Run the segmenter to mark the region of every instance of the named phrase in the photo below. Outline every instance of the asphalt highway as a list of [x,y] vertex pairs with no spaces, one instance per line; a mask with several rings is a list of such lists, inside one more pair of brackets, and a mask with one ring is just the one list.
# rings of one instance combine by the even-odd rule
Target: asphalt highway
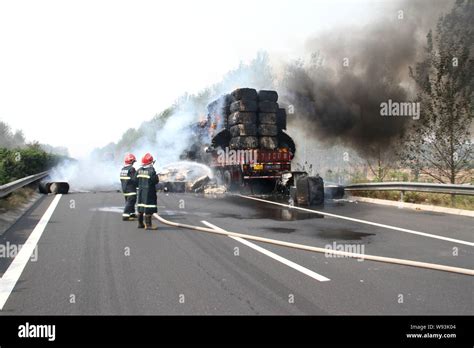
[[[358,315],[423,315],[474,314],[473,276],[400,265],[328,255],[177,228],[154,222],[160,228],[156,231],[137,230],[135,222],[121,222],[123,196],[116,192],[92,193],[76,193],[60,196],[44,196],[14,225],[0,239],[3,249],[27,243],[35,250],[22,267],[20,254],[0,256],[0,315],[37,314],[192,314]],[[169,221],[236,232],[319,247],[350,247],[360,253],[474,269],[474,218],[344,201],[329,202],[323,207],[313,207],[317,211],[336,215],[327,216],[230,195],[213,197],[191,194],[159,194],[159,214]],[[441,239],[436,236],[451,238],[459,242]],[[401,232],[397,227],[415,232]],[[51,216],[45,220],[48,210]]]

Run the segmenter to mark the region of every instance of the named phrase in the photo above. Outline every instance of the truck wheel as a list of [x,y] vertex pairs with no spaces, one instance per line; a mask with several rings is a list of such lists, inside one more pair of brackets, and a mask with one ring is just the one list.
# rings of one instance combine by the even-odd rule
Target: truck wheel
[[239,170],[233,177],[231,170],[225,170],[224,173],[224,184],[228,191],[239,191],[241,186],[242,180],[242,176]]
[[215,173],[216,181],[218,185],[222,185],[226,184],[224,182],[224,178],[223,173],[221,169],[217,169]]
[[310,205],[310,192],[309,187],[308,176],[301,176],[296,182],[296,200],[298,205],[303,205],[307,206]]
[[309,205],[320,205],[324,203],[324,183],[322,178],[318,176],[314,177],[308,177],[309,195]]
[[224,186],[228,189],[226,190],[231,190],[232,184],[232,179],[230,171],[226,170],[223,175]]

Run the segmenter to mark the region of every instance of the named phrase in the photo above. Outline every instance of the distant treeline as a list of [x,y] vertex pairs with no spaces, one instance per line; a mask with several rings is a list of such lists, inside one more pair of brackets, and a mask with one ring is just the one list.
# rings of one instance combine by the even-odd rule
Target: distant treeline
[[0,120],[0,185],[34,174],[50,169],[62,160],[67,158],[67,149],[53,147],[35,142],[27,144],[22,131],[13,132],[9,126]]
[[36,144],[31,144],[23,148],[12,149],[0,148],[0,185],[2,185],[15,180],[50,169],[61,161],[65,157],[45,152]]

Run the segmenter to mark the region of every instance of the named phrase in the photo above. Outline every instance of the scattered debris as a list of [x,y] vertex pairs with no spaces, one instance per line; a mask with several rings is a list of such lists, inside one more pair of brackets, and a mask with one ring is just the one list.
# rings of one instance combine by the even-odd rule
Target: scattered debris
[[196,193],[203,192],[206,186],[210,181],[211,179],[207,175],[199,178],[192,183],[190,183],[189,191]]
[[204,189],[204,194],[208,195],[212,195],[225,194],[227,191],[226,187],[221,185],[212,185],[214,186],[209,186]]

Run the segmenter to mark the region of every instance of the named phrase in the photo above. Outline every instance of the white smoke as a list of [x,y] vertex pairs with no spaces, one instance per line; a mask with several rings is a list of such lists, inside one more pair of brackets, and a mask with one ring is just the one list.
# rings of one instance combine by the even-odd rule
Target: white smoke
[[[83,191],[108,191],[120,189],[120,171],[124,164],[123,160],[127,153],[133,153],[138,161],[133,165],[137,170],[140,166],[142,157],[149,152],[154,158],[157,172],[170,168],[170,163],[179,168],[180,172],[186,172],[190,175],[189,179],[192,180],[200,176],[207,175],[212,176],[210,169],[206,166],[195,163],[185,162],[179,162],[180,156],[190,145],[191,130],[190,126],[199,119],[199,115],[205,114],[205,108],[202,110],[192,102],[184,100],[151,139],[144,137],[139,139],[127,152],[117,152],[112,149],[104,154],[93,152],[88,157],[75,161],[66,161],[55,167],[50,174],[50,181],[64,181],[69,183],[72,192]],[[188,166],[187,171],[182,166]]]
[[[140,166],[141,159],[145,153],[151,153],[156,162],[155,167],[158,172],[167,168],[172,164],[176,165],[184,151],[188,150],[193,141],[191,125],[207,115],[207,104],[238,87],[246,87],[250,86],[257,89],[273,89],[273,77],[270,70],[269,59],[265,53],[259,53],[256,58],[247,64],[240,64],[237,69],[229,72],[219,83],[204,90],[203,95],[193,96],[187,96],[178,100],[174,108],[173,112],[157,130],[155,126],[146,123],[139,129],[146,134],[125,150],[114,144],[109,145],[99,151],[95,151],[86,158],[75,162],[64,162],[52,170],[51,181],[68,181],[72,191],[115,190],[120,188],[119,173],[123,165],[123,160],[127,153],[133,153],[137,158],[136,169]],[[196,174],[212,176],[210,169],[201,165],[192,165],[188,162],[180,162],[179,167],[187,164],[189,173],[195,172],[194,178],[201,176]],[[135,127],[132,123],[129,127]]]
[[70,161],[64,162],[52,169],[50,176],[50,181],[64,181],[69,183],[72,192],[103,190],[103,191],[107,191],[120,189],[119,172],[120,174],[120,165],[111,161],[104,161],[98,158],[91,156],[91,157],[83,159],[79,161]]

